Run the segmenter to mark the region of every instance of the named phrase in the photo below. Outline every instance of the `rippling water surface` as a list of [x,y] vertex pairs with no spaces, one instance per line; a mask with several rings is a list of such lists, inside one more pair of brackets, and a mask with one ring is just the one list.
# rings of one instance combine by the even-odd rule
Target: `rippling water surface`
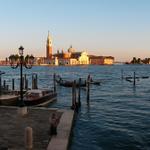
[[[150,76],[150,65],[116,65],[112,66],[89,66],[63,67],[33,67],[32,70],[23,70],[28,75],[28,79],[31,80],[31,76],[29,74],[33,73],[33,72],[38,74],[39,82],[39,88],[48,88],[52,87],[53,80],[51,80],[54,72],[61,75],[64,78],[72,80],[81,77],[85,80],[90,73],[94,80],[101,80],[101,86],[91,85],[90,94],[90,103],[91,104],[87,105],[86,100],[86,92],[82,89],[81,96],[81,101],[82,105],[76,118],[73,130],[72,140],[71,141],[70,150],[150,150],[150,79],[139,79],[136,83],[136,87],[134,88],[132,83],[126,81],[121,79],[121,70],[123,69],[124,76],[133,76],[133,72],[136,71],[136,75],[140,77],[145,76]],[[49,107],[54,107],[70,109],[71,103],[71,89],[57,86],[58,96],[58,100],[55,104]],[[16,83],[19,83],[19,76],[18,74],[19,70],[13,70],[8,67],[1,67],[0,70],[7,73],[2,77],[6,79],[8,84],[11,84],[11,79],[12,77],[16,78]]]

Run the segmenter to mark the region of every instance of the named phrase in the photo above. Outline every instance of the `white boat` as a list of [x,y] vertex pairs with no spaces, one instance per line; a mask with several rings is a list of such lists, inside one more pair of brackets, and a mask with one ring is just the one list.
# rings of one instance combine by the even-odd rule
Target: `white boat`
[[45,90],[36,89],[32,90],[28,90],[24,96],[23,100],[26,106],[40,106],[45,105],[55,100],[56,100],[57,94],[58,93],[51,91],[53,90]]

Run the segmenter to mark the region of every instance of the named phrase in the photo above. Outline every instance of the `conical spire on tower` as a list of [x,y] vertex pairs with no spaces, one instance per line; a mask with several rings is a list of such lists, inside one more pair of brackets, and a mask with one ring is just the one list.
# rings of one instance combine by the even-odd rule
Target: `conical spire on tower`
[[47,45],[48,45],[52,46],[52,42],[49,31],[48,32],[47,41]]

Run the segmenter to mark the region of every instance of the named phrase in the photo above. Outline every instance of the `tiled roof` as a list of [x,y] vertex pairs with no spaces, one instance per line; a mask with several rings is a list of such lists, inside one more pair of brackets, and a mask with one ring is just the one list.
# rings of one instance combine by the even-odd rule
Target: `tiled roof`
[[103,59],[101,58],[105,59],[104,58],[114,59],[114,57],[110,56],[101,56],[89,55],[89,58],[92,59]]

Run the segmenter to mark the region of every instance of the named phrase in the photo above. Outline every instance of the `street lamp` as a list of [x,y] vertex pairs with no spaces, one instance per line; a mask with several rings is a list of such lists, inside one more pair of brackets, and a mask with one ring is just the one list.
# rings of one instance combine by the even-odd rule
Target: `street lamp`
[[9,60],[11,67],[11,68],[16,69],[19,65],[20,67],[20,107],[26,106],[25,105],[23,99],[23,77],[22,79],[23,73],[23,67],[24,65],[27,69],[31,69],[34,61],[34,58],[31,54],[30,56],[28,55],[24,58],[23,54],[23,50],[24,50],[23,46],[20,46],[19,49],[19,55],[10,55]]
[[23,51],[24,49],[21,45],[19,48],[19,52],[20,56],[23,56]]

